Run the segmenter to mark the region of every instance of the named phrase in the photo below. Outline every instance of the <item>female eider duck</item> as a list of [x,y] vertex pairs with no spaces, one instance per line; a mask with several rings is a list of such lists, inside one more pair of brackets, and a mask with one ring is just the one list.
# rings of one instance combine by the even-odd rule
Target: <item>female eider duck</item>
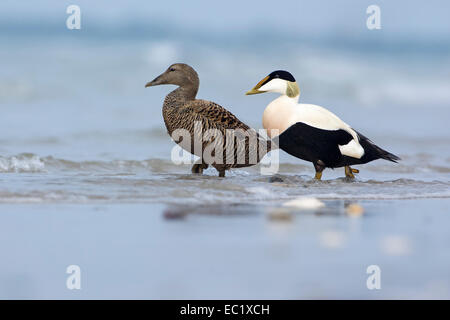
[[[377,146],[367,138],[352,128],[331,112],[324,108],[316,105],[298,103],[300,90],[293,76],[287,71],[279,70],[273,72],[260,81],[255,87],[245,94],[249,95],[270,92],[280,93],[281,95],[267,106],[263,115],[263,125],[272,139],[278,138],[278,144],[280,148],[291,155],[313,163],[316,171],[315,178],[321,180],[322,172],[326,167],[332,168],[345,167],[345,174],[347,178],[354,178],[353,173],[358,173],[359,171],[350,167],[351,165],[362,164],[378,159],[383,159],[395,162],[401,159],[395,155],[384,150]],[[274,130],[276,134],[270,131]]]
[[[199,88],[199,78],[197,72],[187,64],[177,63],[171,65],[166,71],[152,81],[147,83],[145,87],[169,84],[178,86],[178,88],[168,94],[165,99],[162,110],[164,120],[168,133],[172,137],[175,130],[184,129],[191,137],[185,141],[182,137],[175,142],[187,151],[200,157],[192,168],[192,173],[200,174],[210,165],[216,168],[220,177],[225,177],[225,170],[255,165],[270,151],[271,141],[264,138],[240,120],[230,112],[213,102],[195,98]],[[221,156],[215,157],[215,151],[223,152]],[[210,150],[211,157],[206,156],[205,150]],[[195,147],[200,144],[200,148]]]

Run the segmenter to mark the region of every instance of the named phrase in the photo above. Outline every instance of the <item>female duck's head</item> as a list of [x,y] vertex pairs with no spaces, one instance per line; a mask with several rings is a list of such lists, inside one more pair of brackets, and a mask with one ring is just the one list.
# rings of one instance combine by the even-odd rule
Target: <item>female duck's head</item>
[[182,63],[175,63],[168,67],[166,71],[157,77],[152,81],[147,83],[144,87],[148,87],[160,85],[168,85],[166,84],[176,85],[182,87],[198,87],[199,83],[198,73],[190,66],[186,64]]
[[278,70],[271,73],[260,81],[255,87],[245,94],[248,95],[257,94],[267,92],[273,92],[282,94],[292,98],[298,97],[300,94],[300,90],[298,86],[294,77],[289,72],[282,70]]

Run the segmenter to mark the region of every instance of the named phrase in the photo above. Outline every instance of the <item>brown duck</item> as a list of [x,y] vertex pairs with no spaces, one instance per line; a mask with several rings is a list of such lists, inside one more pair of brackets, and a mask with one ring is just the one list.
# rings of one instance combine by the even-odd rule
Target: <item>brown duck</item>
[[[192,173],[200,174],[211,164],[219,173],[219,177],[224,177],[226,170],[254,165],[259,162],[270,149],[270,141],[265,139],[230,112],[216,103],[195,98],[199,88],[199,78],[197,72],[187,64],[177,63],[172,65],[163,73],[152,81],[147,83],[145,87],[168,84],[179,86],[178,88],[168,94],[165,99],[162,110],[164,121],[169,134],[183,149],[201,158],[192,166]],[[185,132],[184,136],[178,133]]]

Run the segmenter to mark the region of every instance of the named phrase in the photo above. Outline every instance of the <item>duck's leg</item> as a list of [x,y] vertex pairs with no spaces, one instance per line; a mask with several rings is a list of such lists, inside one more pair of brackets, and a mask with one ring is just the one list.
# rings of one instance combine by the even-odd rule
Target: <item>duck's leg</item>
[[194,163],[194,164],[191,170],[192,173],[195,174],[202,174],[204,169],[206,169],[208,168],[208,164],[203,163],[201,158]]
[[218,176],[221,177],[225,177],[225,171],[227,170],[227,166],[223,165],[216,164],[212,164],[213,167],[217,170],[219,174]]
[[323,170],[325,169],[325,166],[324,166],[322,161],[320,160],[316,163],[314,163],[315,171],[316,171],[315,175],[315,179],[317,180],[321,180]]
[[345,174],[347,178],[355,179],[353,178],[355,178],[354,173],[359,173],[359,170],[351,168],[350,166],[345,166]]

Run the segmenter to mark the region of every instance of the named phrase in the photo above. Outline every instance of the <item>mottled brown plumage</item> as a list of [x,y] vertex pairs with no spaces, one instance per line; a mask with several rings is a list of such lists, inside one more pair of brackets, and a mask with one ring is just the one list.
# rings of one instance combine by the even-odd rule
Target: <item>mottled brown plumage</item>
[[[262,137],[254,130],[242,122],[230,112],[216,103],[195,98],[199,87],[199,79],[195,70],[187,64],[178,63],[172,65],[162,74],[146,85],[146,87],[165,84],[173,84],[179,87],[167,95],[162,108],[164,121],[169,134],[182,148],[201,158],[192,168],[192,173],[201,173],[210,164],[218,170],[221,177],[225,176],[225,170],[232,168],[251,166],[259,162],[270,149],[270,142]],[[180,134],[180,129],[184,129],[189,135],[189,141],[184,141]],[[207,155],[218,156],[215,151],[219,152],[223,149],[222,162]]]

